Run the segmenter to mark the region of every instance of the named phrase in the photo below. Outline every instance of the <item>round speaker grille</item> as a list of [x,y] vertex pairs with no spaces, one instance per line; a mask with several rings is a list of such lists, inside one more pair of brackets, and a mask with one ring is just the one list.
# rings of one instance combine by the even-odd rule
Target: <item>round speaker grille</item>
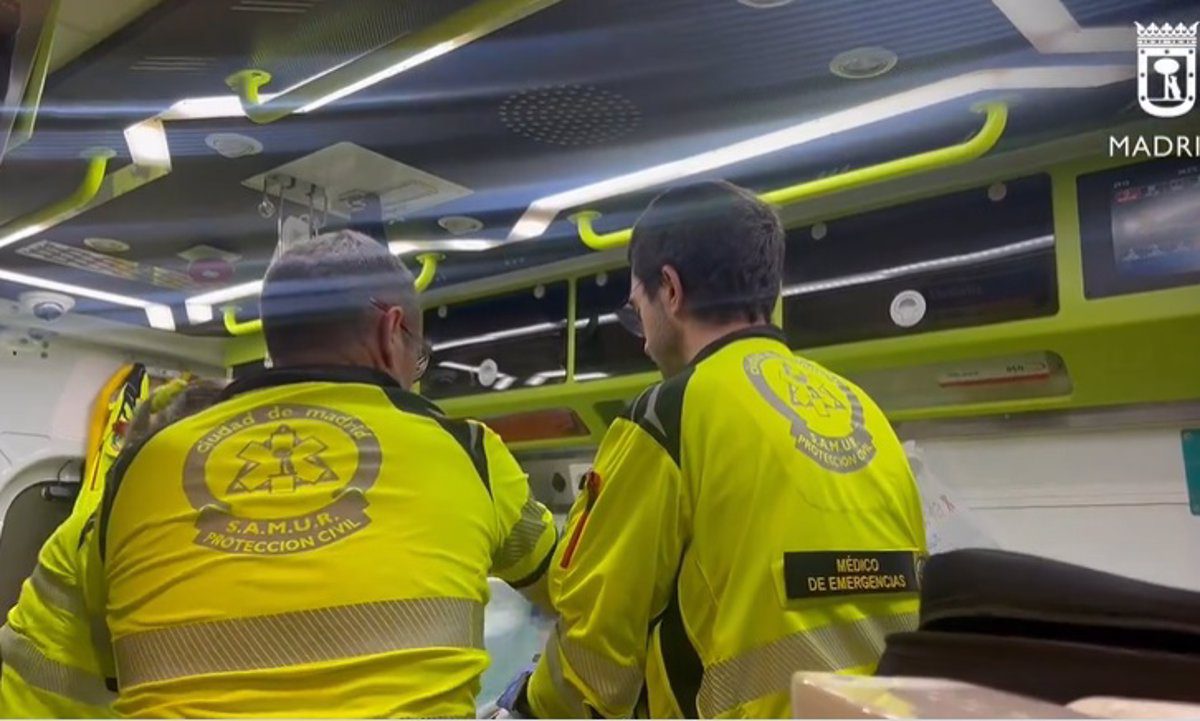
[[512,95],[503,102],[500,108],[500,116],[505,125],[514,132],[534,140],[561,146],[582,146],[599,144],[619,139],[636,129],[641,121],[641,112],[633,102],[619,94],[588,85],[571,85],[532,89]]

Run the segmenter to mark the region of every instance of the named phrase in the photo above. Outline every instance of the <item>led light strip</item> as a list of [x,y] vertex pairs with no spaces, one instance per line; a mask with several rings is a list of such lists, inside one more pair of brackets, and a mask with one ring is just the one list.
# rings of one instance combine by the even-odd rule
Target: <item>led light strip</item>
[[959,267],[983,261],[1010,257],[1031,251],[1053,248],[1055,241],[1053,234],[1022,241],[981,251],[908,264],[866,273],[857,274],[785,287],[782,294],[785,298],[816,293],[842,288],[868,284],[911,275],[926,271]]
[[709,151],[542,198],[532,203],[510,232],[509,241],[529,240],[542,236],[563,211],[605,199],[664,185],[682,179],[781,151],[851,130],[894,118],[943,103],[985,93],[1010,90],[1093,88],[1127,80],[1135,75],[1131,64],[1010,68],[991,69],[971,72],[898,93],[782,129]]
[[172,331],[176,328],[171,308],[166,305],[111,293],[87,287],[65,283],[0,269],[0,280],[52,291],[76,295],[122,306],[144,309],[149,325],[153,328]]
[[557,330],[563,327],[566,323],[542,323],[486,333],[476,336],[439,343],[432,346],[432,350],[436,352],[461,347],[538,334],[544,332]]
[[[214,306],[253,297],[261,294],[263,280],[256,280],[193,296],[185,300],[185,307],[189,323],[196,324],[210,322],[215,318]],[[469,239],[458,238],[430,241],[393,241],[388,243],[389,251],[394,255],[399,256],[414,252],[445,251],[465,252],[486,250],[501,245],[504,241],[484,239]]]
[[1040,54],[1070,54],[1133,51],[1137,45],[1133,27],[1082,28],[1060,0],[992,0],[994,4]]
[[[525,385],[532,387],[539,387],[546,384],[549,380],[566,377],[566,370],[555,370],[553,371],[546,371],[535,374],[526,380]],[[603,372],[589,372],[578,374],[573,378],[577,382],[582,382],[609,378],[610,374]]]
[[[433,345],[434,352],[491,342],[536,334],[565,327],[566,321],[556,323],[544,323],[525,326],[474,336],[447,341]],[[617,323],[619,319],[615,313],[609,313],[597,317],[598,325]],[[590,323],[590,319],[576,319],[575,328],[585,328]]]
[[324,96],[303,106],[295,111],[300,114],[305,114],[376,84],[447,54],[466,44],[470,39],[463,39],[443,42],[391,66]]

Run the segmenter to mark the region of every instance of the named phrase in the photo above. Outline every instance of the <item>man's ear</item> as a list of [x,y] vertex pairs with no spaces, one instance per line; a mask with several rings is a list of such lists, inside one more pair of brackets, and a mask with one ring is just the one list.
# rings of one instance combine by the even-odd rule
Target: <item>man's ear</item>
[[661,270],[661,290],[665,307],[674,314],[678,314],[682,312],[684,305],[684,290],[678,272],[672,266],[666,265]]
[[377,346],[380,350],[384,362],[390,366],[396,362],[398,353],[394,344],[394,339],[399,327],[403,322],[403,310],[398,307],[391,307],[388,311],[382,314],[380,320],[377,324],[375,330]]

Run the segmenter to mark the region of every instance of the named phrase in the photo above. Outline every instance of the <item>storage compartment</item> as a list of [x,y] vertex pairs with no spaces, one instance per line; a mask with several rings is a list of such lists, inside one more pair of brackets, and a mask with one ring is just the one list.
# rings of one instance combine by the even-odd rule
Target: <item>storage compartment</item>
[[1058,306],[1051,186],[1048,176],[1038,175],[794,229],[789,233],[784,282],[785,328],[792,347],[797,349],[1053,315]]
[[643,340],[630,333],[617,320],[616,311],[628,302],[631,284],[629,268],[624,267],[610,271],[580,278],[577,282],[576,365],[576,380],[583,381],[654,371],[655,367],[643,350]]
[[425,336],[432,343],[433,353],[428,369],[421,383],[422,394],[435,399],[564,383],[566,378],[566,333],[569,287],[565,281],[470,301],[425,309]]

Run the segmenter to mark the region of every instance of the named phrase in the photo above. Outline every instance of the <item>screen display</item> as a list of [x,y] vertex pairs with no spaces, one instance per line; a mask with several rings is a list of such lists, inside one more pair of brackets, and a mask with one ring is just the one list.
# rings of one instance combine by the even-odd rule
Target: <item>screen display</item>
[[1111,200],[1111,218],[1114,262],[1121,275],[1171,275],[1200,271],[1200,164],[1187,169],[1175,176],[1142,183],[1119,181],[1113,189]]
[[1078,193],[1085,297],[1096,298],[1151,291],[1200,283],[1200,163],[1193,159],[1155,161],[1079,176]]

